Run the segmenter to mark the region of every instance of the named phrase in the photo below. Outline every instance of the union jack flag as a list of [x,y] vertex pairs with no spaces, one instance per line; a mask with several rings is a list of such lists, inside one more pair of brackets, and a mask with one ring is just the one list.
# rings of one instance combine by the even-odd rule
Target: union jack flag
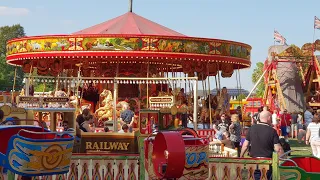
[[316,16],[315,15],[314,24],[314,28],[316,29],[320,29],[320,19]]
[[286,40],[278,31],[274,30],[274,38],[275,42],[277,42],[283,45],[287,45]]

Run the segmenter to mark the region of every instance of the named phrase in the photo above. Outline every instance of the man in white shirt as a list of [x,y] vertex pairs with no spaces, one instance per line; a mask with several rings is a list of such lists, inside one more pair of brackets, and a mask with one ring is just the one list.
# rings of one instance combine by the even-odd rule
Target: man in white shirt
[[304,123],[307,128],[308,126],[312,121],[313,117],[312,111],[313,113],[313,109],[310,107],[305,111],[304,116],[305,123],[304,121]]

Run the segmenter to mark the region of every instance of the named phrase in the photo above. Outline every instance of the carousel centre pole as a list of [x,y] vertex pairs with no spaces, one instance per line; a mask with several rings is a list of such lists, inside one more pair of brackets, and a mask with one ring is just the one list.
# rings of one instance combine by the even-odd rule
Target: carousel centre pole
[[197,130],[198,128],[197,121],[198,119],[196,118],[198,117],[197,115],[198,113],[197,111],[198,107],[197,109],[198,104],[197,103],[197,98],[198,84],[197,82],[199,81],[195,80],[194,79],[193,89],[194,93],[193,91],[193,99],[194,103],[193,101],[194,105],[193,108],[194,108],[193,112],[193,116],[194,130],[198,131]]

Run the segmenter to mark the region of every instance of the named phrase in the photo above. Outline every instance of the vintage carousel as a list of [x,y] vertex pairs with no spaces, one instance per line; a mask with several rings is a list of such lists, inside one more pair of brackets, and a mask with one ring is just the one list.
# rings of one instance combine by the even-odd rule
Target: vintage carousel
[[[73,156],[81,159],[80,155],[86,158],[86,154],[90,152],[91,156],[107,154],[109,158],[114,156],[139,160],[140,172],[135,177],[147,177],[149,172],[151,177],[169,177],[171,169],[167,169],[167,174],[165,168],[172,168],[174,164],[161,164],[161,172],[154,172],[151,159],[140,152],[145,145],[146,154],[152,155],[153,140],[157,142],[164,139],[168,144],[158,143],[154,146],[174,146],[173,140],[169,143],[168,138],[179,140],[184,139],[187,147],[194,143],[200,146],[199,152],[201,156],[200,168],[204,176],[208,177],[207,159],[200,151],[206,152],[206,143],[192,131],[186,133],[197,137],[187,139],[183,133],[161,134],[155,138],[151,136],[157,126],[158,130],[178,129],[175,117],[190,111],[194,120],[198,119],[197,106],[198,98],[197,94],[198,86],[198,81],[207,82],[207,89],[210,89],[210,76],[215,77],[217,83],[222,77],[231,77],[235,70],[251,67],[250,56],[251,47],[247,44],[224,40],[190,37],[174,31],[142,17],[132,12],[132,2],[129,12],[110,20],[74,33],[70,35],[55,35],[26,37],[12,40],[7,43],[7,63],[21,66],[26,74],[25,82],[26,86],[24,98],[31,96],[29,89],[35,83],[54,84],[56,91],[64,91],[69,99],[68,105],[59,105],[56,109],[73,107],[80,110],[87,105],[100,121],[110,121],[113,127],[111,132],[82,132],[80,149]],[[127,103],[138,117],[132,133],[115,133],[119,130],[118,121],[122,105]],[[117,164],[114,178],[128,177],[132,175],[123,175],[128,171],[120,171],[121,168],[131,168],[131,165],[125,166]],[[99,168],[107,168],[99,172],[101,177],[106,177],[109,171],[109,165]],[[197,167],[193,167],[187,171],[190,179],[195,178],[189,171],[197,171]],[[42,102],[42,108],[49,108],[51,104]],[[182,153],[193,151],[193,147],[186,150],[180,148]],[[82,175],[87,175],[93,178],[91,173],[84,171]],[[64,103],[64,99],[50,98],[57,101]],[[172,148],[168,148],[165,152],[171,154]],[[197,121],[193,121],[195,130],[197,128]],[[37,76],[31,74],[36,68]],[[154,152],[163,156],[163,152]],[[169,157],[162,157],[161,162]],[[145,159],[149,165],[142,163]],[[215,87],[222,90],[219,84]],[[178,174],[182,175],[183,167]],[[151,137],[144,141],[147,136]],[[179,144],[183,145],[183,141]]]

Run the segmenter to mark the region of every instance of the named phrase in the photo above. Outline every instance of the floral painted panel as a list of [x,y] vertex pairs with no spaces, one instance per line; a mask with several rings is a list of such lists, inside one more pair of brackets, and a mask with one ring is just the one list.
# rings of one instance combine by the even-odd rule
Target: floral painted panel
[[250,60],[250,55],[251,47],[247,45],[235,42],[211,39],[202,39],[166,37],[145,36],[141,37],[116,37],[94,36],[92,37],[65,36],[61,37],[45,37],[41,38],[37,37],[33,39],[31,38],[22,39],[10,42],[7,45],[7,55],[14,55],[16,54],[45,52],[56,51],[54,52],[63,51],[135,51],[152,52],[177,53],[183,53],[214,56],[222,56],[240,58]]
[[143,43],[141,39],[137,38],[83,38],[82,45],[82,46],[84,50],[97,51],[136,51],[141,49],[143,45]]
[[183,40],[165,39],[160,39],[157,44],[157,49],[158,51],[169,52],[189,53],[204,54],[209,54],[210,48],[208,47],[210,47],[208,42],[199,41]]
[[18,54],[16,53],[35,52],[57,51],[69,50],[70,45],[71,45],[68,38],[48,38],[44,39],[31,39],[18,41],[12,42],[7,45],[7,55]]

